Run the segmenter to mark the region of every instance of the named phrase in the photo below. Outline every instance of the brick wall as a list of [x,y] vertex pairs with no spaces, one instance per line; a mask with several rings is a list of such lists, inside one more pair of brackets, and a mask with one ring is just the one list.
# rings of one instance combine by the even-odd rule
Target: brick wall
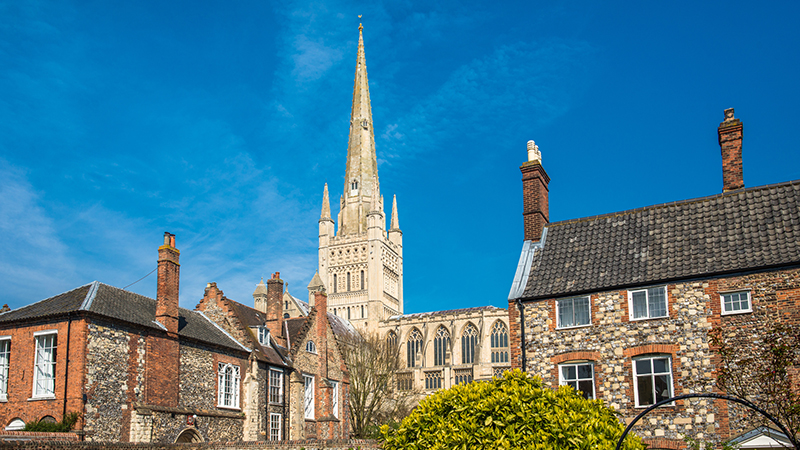
[[[7,426],[16,417],[26,422],[37,421],[46,416],[51,416],[58,421],[62,419],[64,412],[83,411],[82,401],[86,335],[86,323],[84,319],[77,318],[48,322],[44,321],[11,328],[0,329],[0,336],[10,337],[10,355],[8,385],[7,390],[8,396],[7,401],[0,402],[0,428]],[[56,344],[55,393],[54,398],[40,399],[33,399],[35,354],[35,333],[50,330],[57,332]],[[79,423],[76,427],[80,428],[83,424]],[[66,363],[69,354],[69,364]]]
[[542,166],[538,161],[530,161],[523,164],[520,169],[522,173],[523,191],[523,209],[524,231],[524,239],[527,240],[539,241],[544,227],[549,221],[549,194],[548,185],[550,180]]

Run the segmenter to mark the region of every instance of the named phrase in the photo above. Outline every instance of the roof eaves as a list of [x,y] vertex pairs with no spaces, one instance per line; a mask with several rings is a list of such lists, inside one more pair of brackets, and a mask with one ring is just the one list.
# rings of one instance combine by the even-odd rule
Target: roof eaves
[[220,331],[226,335],[230,339],[243,349],[248,352],[252,352],[252,350],[241,343],[216,323],[207,317],[203,312],[199,311],[193,311],[200,315]]

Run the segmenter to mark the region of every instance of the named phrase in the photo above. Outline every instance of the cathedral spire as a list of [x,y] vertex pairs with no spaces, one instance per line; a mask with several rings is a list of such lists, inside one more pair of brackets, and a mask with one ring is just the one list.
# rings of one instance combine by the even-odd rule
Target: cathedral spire
[[373,194],[379,194],[379,185],[377,171],[377,164],[371,106],[363,38],[363,26],[360,26],[351,115],[343,201],[342,207],[343,213],[339,223],[340,234],[353,234],[361,232],[366,229],[366,213],[370,211]]
[[322,206],[320,220],[331,219],[331,212],[329,199],[328,186],[325,182],[324,188]]
[[399,229],[399,225],[397,205],[396,195],[394,195],[393,198],[392,211],[390,227],[391,230],[395,230]]

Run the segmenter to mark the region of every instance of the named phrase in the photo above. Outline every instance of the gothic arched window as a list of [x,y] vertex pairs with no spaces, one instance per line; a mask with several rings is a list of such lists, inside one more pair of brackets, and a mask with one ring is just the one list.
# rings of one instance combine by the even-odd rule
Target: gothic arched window
[[364,272],[362,269],[360,272],[360,289],[362,290],[366,289],[365,288]]
[[350,320],[351,318],[351,307],[347,307],[347,319]]
[[478,337],[478,330],[474,325],[470,323],[465,328],[462,334],[461,342],[462,346],[462,364],[473,364],[475,361],[475,350]]
[[492,328],[491,335],[491,363],[505,363],[509,362],[508,330],[505,324],[501,321],[496,321]]
[[346,283],[347,291],[349,292],[351,289],[351,279],[350,272],[347,272],[346,277]]
[[333,276],[333,293],[336,293],[337,291],[337,276],[335,273]]
[[407,367],[422,367],[422,334],[415,327],[410,334],[407,343]]
[[434,365],[438,366],[445,365],[450,363],[450,345],[451,341],[449,332],[445,327],[441,326],[437,329],[434,341]]
[[389,331],[389,333],[387,333],[386,339],[387,343],[392,350],[396,349],[397,345],[397,334],[393,331]]

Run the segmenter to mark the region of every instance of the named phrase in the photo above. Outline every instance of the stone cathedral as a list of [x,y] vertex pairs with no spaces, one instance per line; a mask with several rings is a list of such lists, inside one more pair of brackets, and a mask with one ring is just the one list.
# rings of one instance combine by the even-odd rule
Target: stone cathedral
[[328,185],[324,185],[319,229],[319,254],[318,269],[308,286],[309,302],[302,301],[286,293],[284,297],[284,310],[288,318],[306,315],[314,300],[314,292],[324,288],[328,295],[328,312],[348,321],[361,332],[376,333],[399,346],[405,368],[397,376],[400,389],[416,389],[427,392],[478,379],[487,379],[510,368],[507,309],[490,306],[408,314],[404,314],[403,277],[403,242],[399,222],[396,195],[392,201],[390,222],[387,230],[384,198],[380,191],[375,142],[362,27],[360,26],[344,184],[335,220],[331,208]]

